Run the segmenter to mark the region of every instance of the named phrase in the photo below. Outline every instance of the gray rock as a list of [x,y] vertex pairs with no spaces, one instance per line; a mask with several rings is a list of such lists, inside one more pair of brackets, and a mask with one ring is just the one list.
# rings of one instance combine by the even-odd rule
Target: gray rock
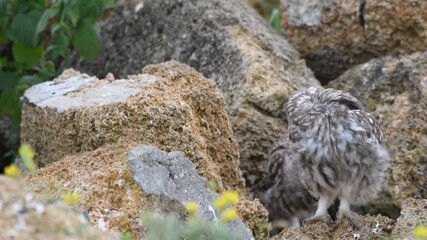
[[82,74],[71,70],[66,70],[62,75],[73,75],[68,78],[64,78],[53,81],[49,81],[35,85],[28,89],[24,94],[24,98],[30,103],[42,108],[45,107],[56,109],[60,113],[73,108],[78,108],[93,107],[118,103],[123,102],[133,95],[139,92],[139,87],[155,82],[156,76],[145,75],[137,81],[120,79],[112,81],[100,80],[95,77],[91,77],[86,74]]
[[241,167],[250,187],[262,181],[267,151],[275,139],[285,131],[285,124],[281,116],[281,103],[296,90],[306,86],[318,84],[299,55],[284,38],[274,32],[260,16],[252,8],[237,0],[205,0],[191,1],[157,0],[155,1],[140,1],[133,4],[118,7],[113,15],[99,25],[104,44],[103,52],[95,62],[74,61],[73,67],[101,78],[110,72],[119,77],[139,73],[145,65],[162,62],[173,59],[187,64],[195,68],[205,76],[214,80],[225,97],[227,109],[234,132],[240,147]]
[[[132,169],[133,177],[144,192],[153,195],[160,196],[163,201],[171,202],[174,209],[176,201],[183,204],[190,201],[194,201],[200,203],[200,210],[198,214],[212,221],[215,221],[217,214],[211,204],[218,195],[206,188],[206,179],[200,176],[191,161],[179,152],[176,151],[168,153],[152,146],[146,146],[145,145],[136,148],[129,152],[128,157]],[[240,219],[227,223],[230,232],[240,231],[245,232],[245,239],[254,239],[251,232]]]

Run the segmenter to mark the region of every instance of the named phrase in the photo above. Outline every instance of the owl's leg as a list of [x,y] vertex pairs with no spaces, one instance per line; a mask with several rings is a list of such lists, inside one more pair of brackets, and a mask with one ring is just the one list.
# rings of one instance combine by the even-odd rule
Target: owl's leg
[[357,221],[357,220],[359,217],[359,215],[355,213],[350,210],[350,206],[349,201],[345,198],[340,197],[340,204],[339,209],[337,215],[337,223],[342,223],[344,217],[348,219],[353,226],[356,227],[358,226]]
[[291,218],[292,227],[299,228],[300,228],[300,222],[298,217],[294,216]]
[[326,195],[321,195],[318,202],[318,206],[315,214],[313,217],[309,218],[303,220],[303,224],[309,224],[314,223],[320,221],[328,222],[332,222],[332,220],[330,216],[327,212],[328,207],[330,203],[330,197]]

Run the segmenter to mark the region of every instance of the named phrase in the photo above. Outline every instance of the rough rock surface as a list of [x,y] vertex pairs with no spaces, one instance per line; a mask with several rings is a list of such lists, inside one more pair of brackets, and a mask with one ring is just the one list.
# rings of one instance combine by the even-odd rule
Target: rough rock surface
[[392,232],[392,239],[409,239],[407,240],[415,239],[413,235],[413,230],[416,226],[420,225],[427,226],[427,199],[414,199],[410,198],[410,199],[405,200],[402,206],[401,216],[397,220],[394,228]]
[[399,57],[386,57],[374,60],[350,69],[338,79],[330,84],[330,86],[348,91],[363,102],[364,106],[379,119],[385,138],[385,143],[391,153],[392,159],[390,167],[385,179],[385,193],[381,194],[375,207],[381,212],[389,212],[391,209],[380,209],[390,207],[390,205],[400,206],[402,201],[408,197],[427,198],[427,77],[427,51]]
[[[29,176],[26,180],[38,194],[60,196],[68,192],[74,192],[80,195],[78,206],[79,210],[86,213],[92,223],[100,228],[114,230],[120,232],[130,232],[134,239],[141,239],[144,233],[144,229],[141,217],[146,210],[160,210],[166,212],[172,212],[184,215],[185,210],[177,200],[175,205],[171,198],[167,199],[152,194],[148,194],[141,190],[135,180],[140,181],[141,175],[134,178],[130,161],[136,161],[135,157],[128,153],[140,144],[117,144],[103,147],[93,151],[68,157],[39,169],[35,177]],[[242,204],[250,203],[253,207],[238,207],[239,214],[247,225],[252,229],[256,239],[265,239],[268,233],[265,222],[268,214],[258,201],[252,201],[242,194]],[[221,168],[221,163],[210,162],[208,166],[212,169]],[[159,172],[153,174],[160,180],[164,169],[158,167]],[[202,176],[206,178],[209,175],[205,172]],[[180,166],[168,166],[172,169]],[[147,187],[147,192],[152,191]],[[252,223],[254,219],[256,224]]]
[[380,215],[374,216],[364,215],[366,216],[361,216],[357,219],[356,226],[352,226],[348,220],[344,220],[342,224],[320,222],[306,225],[299,229],[293,228],[284,229],[280,234],[272,239],[302,239],[306,240],[313,239],[345,239],[352,240],[356,239],[360,240],[381,239],[407,239],[409,240],[414,239],[413,230],[417,225],[427,225],[427,199],[416,199],[408,198],[402,205],[401,215],[396,222],[391,219]]
[[[37,153],[35,159],[42,167],[65,156],[92,150],[107,144],[136,142],[155,145],[163,150],[170,151],[174,150],[181,151],[197,165],[199,171],[204,172],[206,179],[215,181],[219,191],[226,189],[235,189],[245,195],[244,182],[238,169],[239,155],[236,142],[224,108],[224,101],[213,81],[207,79],[188,66],[173,61],[163,64],[147,66],[143,74],[132,76],[125,80],[121,79],[116,80],[111,75],[102,80],[71,70],[67,70],[55,80],[34,86],[25,92],[21,130],[22,141],[31,144]],[[214,166],[209,163],[214,162],[220,164]]]
[[273,141],[285,131],[285,124],[281,117],[280,104],[297,89],[310,85],[318,84],[297,53],[286,40],[274,32],[260,16],[249,6],[237,0],[208,0],[188,1],[162,0],[160,1],[142,1],[117,8],[114,15],[100,24],[100,30],[104,44],[104,51],[94,63],[84,62],[75,62],[73,67],[90,74],[102,77],[109,72],[122,78],[129,74],[138,74],[146,64],[163,62],[172,59],[185,63],[195,68],[205,76],[214,80],[225,97],[227,109],[240,150],[241,166],[250,187],[262,179],[265,166],[266,154]]
[[70,206],[67,206],[63,203],[46,199],[36,198],[28,188],[20,183],[7,177],[0,175],[0,239],[14,239],[18,240],[31,239],[56,239],[60,240],[83,239],[97,239],[101,240],[114,239],[119,239],[119,235],[115,233],[100,230],[90,225],[86,218],[81,214],[76,213]]
[[[42,165],[46,165],[65,156],[98,148],[107,144],[135,142],[154,145],[165,151],[180,151],[195,164],[200,174],[208,180],[216,183],[218,193],[226,189],[238,190],[242,197],[241,204],[248,208],[240,208],[242,217],[250,222],[249,227],[258,228],[266,219],[266,211],[258,201],[251,201],[247,195],[238,165],[239,161],[237,145],[231,127],[224,109],[224,101],[213,81],[208,80],[188,66],[172,61],[162,64],[148,66],[143,70],[146,74],[131,76],[129,80],[115,80],[111,75],[103,81],[74,71],[66,71],[56,80],[32,87],[25,94],[21,135],[24,142],[30,143],[36,149],[36,160]],[[255,235],[265,234],[266,228],[254,229]],[[114,95],[114,89],[119,89],[121,96]],[[102,96],[103,88],[108,95]],[[258,215],[251,214],[256,209]],[[84,169],[90,173],[93,169]]]
[[322,239],[345,240],[354,240],[389,239],[390,234],[393,229],[395,223],[394,220],[388,218],[380,215],[372,217],[367,215],[365,216],[360,216],[356,221],[357,226],[353,226],[346,218],[341,224],[331,223],[327,223],[320,221],[313,224],[304,225],[302,228],[286,228],[277,236],[272,239],[297,239],[301,240]]
[[[160,150],[152,146],[140,146],[129,152],[128,156],[132,171],[133,177],[144,193],[152,195],[156,197],[162,198],[167,206],[175,206],[177,202],[184,206],[185,202],[194,201],[200,204],[199,216],[203,217],[212,221],[221,213],[215,212],[212,203],[219,195],[207,189],[206,180],[198,174],[193,164],[184,156],[179,152],[172,152],[168,153]],[[230,233],[241,232],[243,239],[254,239],[251,232],[240,219],[227,224]],[[163,211],[166,209],[160,209]]]
[[281,0],[282,10],[282,27],[288,39],[307,61],[307,65],[311,68],[319,80],[323,82],[335,79],[343,72],[353,66],[377,57],[427,50],[427,13],[427,1],[405,1],[397,0],[375,1],[335,0]]

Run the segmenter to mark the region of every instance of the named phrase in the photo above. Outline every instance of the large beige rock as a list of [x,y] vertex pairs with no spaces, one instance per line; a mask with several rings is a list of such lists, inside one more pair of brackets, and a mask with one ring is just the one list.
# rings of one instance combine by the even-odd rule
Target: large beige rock
[[[194,171],[192,164],[183,163],[183,154],[176,152],[167,154],[153,147],[142,146],[134,143],[103,146],[96,150],[63,158],[38,170],[35,176],[29,176],[25,179],[39,195],[51,195],[61,197],[64,193],[73,192],[80,195],[80,200],[77,204],[79,210],[87,214],[92,224],[104,229],[125,233],[130,233],[134,239],[143,239],[145,231],[143,220],[144,214],[157,210],[166,213],[174,213],[182,217],[186,217],[186,212],[182,204],[187,201],[196,201],[200,203],[202,212],[206,207],[206,200],[212,203],[213,199],[206,199],[206,184]],[[256,239],[265,239],[268,235],[266,222],[267,218],[267,212],[258,201],[253,201],[243,194],[237,207],[242,220],[252,231]],[[212,159],[204,167],[199,165],[198,170],[205,179],[211,177],[209,170],[221,168],[222,164]],[[233,222],[238,231],[242,223],[239,219],[240,222]],[[220,179],[219,184],[226,185],[226,179]],[[193,164],[198,163],[192,158]]]
[[[34,146],[36,153],[35,161],[42,167],[65,156],[92,150],[107,144],[132,142],[153,144],[164,150],[179,150],[202,168],[211,160],[221,164],[221,168],[206,170],[210,180],[216,181],[220,190],[232,188],[244,191],[244,184],[238,168],[239,156],[237,145],[224,108],[224,101],[213,81],[207,79],[188,66],[173,61],[163,64],[147,66],[143,74],[131,76],[127,79],[115,79],[111,75],[106,79],[99,79],[71,70],[67,70],[55,80],[34,86],[25,92],[21,128],[22,141]],[[227,179],[223,184],[222,178]]]
[[[78,187],[94,184],[101,180],[101,186],[92,187],[85,198],[88,204],[84,209],[96,206],[97,201],[107,201],[104,194],[111,194],[110,210],[127,203],[133,210],[123,210],[135,217],[141,207],[139,203],[135,206],[129,205],[123,197],[128,193],[126,189],[115,190],[114,186],[122,178],[127,178],[127,165],[120,162],[126,148],[118,146],[97,151],[81,157],[73,156],[52,166],[50,164],[66,156],[93,150],[109,144],[141,143],[154,145],[165,151],[180,151],[193,162],[200,174],[208,180],[215,182],[217,193],[227,189],[238,190],[242,198],[241,204],[248,205],[240,211],[244,219],[258,219],[257,224],[266,222],[266,211],[258,201],[253,201],[249,199],[239,167],[239,153],[228,118],[224,109],[224,99],[218,91],[214,82],[205,78],[195,70],[183,64],[173,61],[162,64],[144,67],[144,74],[132,76],[125,80],[121,79],[116,80],[111,75],[102,80],[71,70],[67,70],[55,80],[34,86],[25,92],[22,121],[22,140],[34,146],[36,153],[35,160],[42,166],[40,184],[47,180],[47,188],[53,182],[76,181],[67,189],[74,192]],[[266,226],[257,229],[255,235],[266,234]],[[131,197],[137,201],[139,194]],[[256,216],[250,212],[256,209]]]
[[262,182],[268,148],[285,130],[285,124],[281,117],[281,103],[296,90],[306,86],[318,84],[300,56],[284,38],[274,32],[260,16],[250,7],[238,0],[203,0],[193,1],[157,0],[155,1],[142,1],[117,8],[112,16],[99,25],[105,48],[98,59],[93,63],[81,61],[73,63],[73,67],[90,74],[103,77],[109,72],[123,78],[130,74],[138,74],[146,64],[163,62],[170,59],[177,60],[193,67],[207,77],[214,80],[225,97],[228,112],[235,136],[239,144],[242,170],[249,187]]
[[392,232],[392,239],[403,239],[414,240],[415,238],[413,231],[416,226],[427,226],[427,199],[415,199],[409,198],[403,202],[402,207],[401,216],[397,220],[394,228]]
[[69,206],[59,201],[53,201],[50,199],[38,198],[30,191],[28,187],[16,180],[0,175],[0,239],[5,239],[25,240],[30,239],[63,240],[93,239],[106,240],[119,239],[119,234],[100,230],[90,225],[88,221],[83,215],[76,212]]
[[318,79],[325,82],[334,79],[351,67],[377,57],[427,50],[427,1],[412,1],[390,0],[381,1],[337,0],[281,0],[282,10],[282,27],[287,37],[292,44],[305,58],[309,67],[313,70]]
[[330,86],[348,91],[363,102],[364,106],[379,119],[384,133],[385,143],[392,156],[391,164],[385,180],[385,192],[380,197],[374,207],[378,211],[387,213],[391,216],[396,216],[396,207],[400,206],[403,200],[409,197],[422,198],[427,198],[427,52],[397,57],[388,57],[377,59],[350,69],[338,79],[330,84]]

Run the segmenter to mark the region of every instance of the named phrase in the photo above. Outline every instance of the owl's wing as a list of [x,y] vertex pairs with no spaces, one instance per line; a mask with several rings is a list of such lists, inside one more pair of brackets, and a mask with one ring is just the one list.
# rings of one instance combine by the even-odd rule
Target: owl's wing
[[285,134],[274,143],[270,150],[268,157],[268,164],[267,168],[268,172],[268,178],[269,182],[273,183],[279,181],[279,179],[283,179],[284,168],[291,164],[291,161],[295,161],[295,159],[298,155],[296,148],[294,143],[290,141],[288,136],[289,135]]
[[383,135],[378,122],[375,117],[368,113],[362,110],[354,110],[350,111],[350,116],[355,122],[359,123],[361,127],[366,131],[367,137],[377,143],[381,144],[383,140]]

